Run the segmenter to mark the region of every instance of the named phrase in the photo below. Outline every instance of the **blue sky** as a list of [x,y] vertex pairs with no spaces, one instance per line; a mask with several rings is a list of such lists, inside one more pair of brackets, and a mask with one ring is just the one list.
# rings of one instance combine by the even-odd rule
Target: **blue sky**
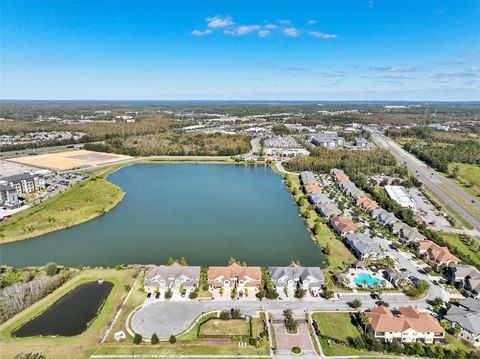
[[232,1],[145,1],[83,1],[1,1],[1,6],[1,99],[144,99],[161,100],[194,99],[369,100],[480,100],[480,1],[378,1],[268,1],[264,2]]

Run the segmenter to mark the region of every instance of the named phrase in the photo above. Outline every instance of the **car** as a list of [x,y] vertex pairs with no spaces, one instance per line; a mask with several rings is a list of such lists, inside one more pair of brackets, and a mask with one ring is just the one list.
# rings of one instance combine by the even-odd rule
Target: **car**
[[405,268],[400,268],[399,271],[403,273],[407,272],[408,270]]
[[435,280],[432,281],[433,284],[438,286],[440,284]]
[[149,292],[147,294],[147,298],[150,298],[152,294],[153,293]]
[[160,297],[160,292],[157,292],[155,296],[156,299],[159,299]]

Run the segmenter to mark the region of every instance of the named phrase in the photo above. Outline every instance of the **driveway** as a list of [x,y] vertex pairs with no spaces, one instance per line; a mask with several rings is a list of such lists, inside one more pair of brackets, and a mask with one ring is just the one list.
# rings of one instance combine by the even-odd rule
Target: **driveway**
[[297,323],[297,334],[291,334],[287,333],[285,326],[283,322],[273,322],[273,328],[275,332],[276,339],[276,343],[279,354],[287,354],[291,352],[292,347],[298,346],[303,350],[305,354],[316,354],[312,343],[311,338],[309,333],[308,324],[304,322]]

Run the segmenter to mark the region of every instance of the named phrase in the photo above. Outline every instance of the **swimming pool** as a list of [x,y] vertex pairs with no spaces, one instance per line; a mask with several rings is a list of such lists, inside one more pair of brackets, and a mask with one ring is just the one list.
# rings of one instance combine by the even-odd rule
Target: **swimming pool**
[[372,277],[370,274],[366,273],[362,273],[360,274],[359,274],[355,277],[354,282],[357,286],[363,286],[365,282],[369,287],[373,287],[376,282],[379,286],[381,284],[381,280],[377,278]]

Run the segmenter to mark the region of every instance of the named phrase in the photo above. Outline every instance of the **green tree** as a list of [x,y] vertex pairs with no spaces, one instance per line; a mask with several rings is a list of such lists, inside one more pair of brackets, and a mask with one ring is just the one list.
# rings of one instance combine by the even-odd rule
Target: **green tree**
[[142,336],[139,334],[135,334],[133,339],[133,343],[136,344],[141,344],[142,342]]
[[168,288],[164,295],[165,297],[165,299],[169,299],[173,296],[173,292],[171,288]]
[[169,266],[175,263],[175,260],[171,257],[169,257],[167,261],[166,265]]
[[171,344],[175,344],[177,340],[175,336],[173,335],[171,335],[169,339],[169,343]]
[[159,339],[156,333],[153,333],[152,337],[151,338],[151,344],[154,345],[159,343]]
[[59,271],[57,264],[53,263],[48,263],[45,267],[45,271],[48,276],[52,276],[56,275]]
[[351,302],[350,303],[351,307],[352,307],[356,309],[360,308],[362,304],[361,300],[357,299],[355,299]]
[[184,259],[186,258],[182,256],[179,262],[179,264],[183,266],[187,266],[188,264],[186,259]]

